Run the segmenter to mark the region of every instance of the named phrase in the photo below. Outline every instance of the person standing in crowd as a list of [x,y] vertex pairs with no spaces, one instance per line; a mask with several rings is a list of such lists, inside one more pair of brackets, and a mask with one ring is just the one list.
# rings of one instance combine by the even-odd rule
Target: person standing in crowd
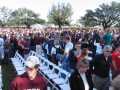
[[10,63],[8,61],[11,57],[11,51],[10,53],[11,49],[11,46],[10,39],[6,38],[6,40],[4,42],[4,63],[7,63],[5,64]]
[[25,42],[23,43],[24,47],[23,51],[24,49],[24,58],[26,59],[28,56],[30,49],[30,37],[26,35],[24,38],[24,40]]
[[17,50],[18,46],[18,42],[16,37],[13,33],[10,37],[11,51],[10,49],[11,57],[15,57],[14,56]]
[[112,59],[111,55],[112,47],[108,45],[104,46],[103,50],[103,54],[99,54],[94,57],[91,63],[90,68],[91,69],[93,73],[93,77],[91,78],[93,78],[93,82],[96,89],[99,90],[109,90],[110,78],[110,68],[112,64]]
[[34,34],[30,34],[30,38],[31,36],[30,41],[30,49],[34,51],[36,50],[36,47],[35,36]]
[[81,43],[79,42],[78,41],[75,45],[75,49],[74,53],[76,57],[76,58],[80,56],[81,54]]
[[74,70],[76,68],[76,64],[78,60],[77,61],[77,56],[78,58],[81,54],[81,44],[82,43],[78,42],[75,44],[75,48],[74,49],[70,51],[69,56],[70,64],[70,68]]
[[50,38],[48,42],[47,41],[48,46],[46,50],[47,50],[48,53],[47,54],[48,61],[49,59],[51,62],[51,52],[52,48],[54,45],[54,39],[52,38]]
[[47,90],[47,82],[41,75],[40,76],[38,72],[39,68],[39,63],[40,63],[38,58],[35,56],[29,56],[26,61],[25,63],[26,67],[26,72],[19,76],[18,76],[11,82],[9,90]]
[[3,60],[4,58],[4,40],[1,36],[0,38],[0,59]]
[[77,62],[75,71],[72,73],[69,79],[70,85],[71,90],[93,90],[93,86],[92,77],[90,73],[88,72],[89,66],[89,61],[85,58],[83,58],[83,59]]
[[99,34],[97,30],[96,29],[93,33],[93,39],[92,39],[94,44],[95,41],[96,43],[100,43],[100,38]]
[[120,74],[120,46],[118,46],[112,54],[112,59],[114,67],[114,72],[115,76],[119,74]]
[[80,61],[82,58],[87,57],[88,57],[88,49],[87,48],[83,48],[81,51],[81,54],[77,56],[76,55],[77,61]]
[[24,58],[24,47],[25,49],[24,44],[25,41],[23,36],[20,36],[18,39],[18,50],[19,54],[21,54]]
[[70,36],[66,36],[64,40],[65,40],[65,46],[63,58],[63,69],[68,70],[66,71],[70,71],[69,58],[68,60],[69,54],[69,53],[73,48],[73,42],[72,44]]
[[107,45],[111,45],[112,43],[112,34],[110,30],[107,30],[106,34],[103,36],[104,44]]
[[29,45],[30,47],[30,42],[26,36],[21,36],[19,40],[18,41],[18,48],[19,46],[18,52],[24,57],[25,54],[29,52],[29,47],[30,49]]

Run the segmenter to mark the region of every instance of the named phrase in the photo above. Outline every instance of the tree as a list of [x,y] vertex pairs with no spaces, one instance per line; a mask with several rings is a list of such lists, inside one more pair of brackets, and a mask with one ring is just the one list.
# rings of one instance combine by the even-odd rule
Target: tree
[[7,23],[10,17],[12,11],[9,9],[5,7],[1,7],[3,8],[0,8],[0,19],[1,23],[0,21],[1,25],[0,23],[1,26],[5,26]]
[[40,24],[45,24],[47,22],[43,19],[42,19],[38,18],[40,19],[35,19],[34,22]]
[[39,18],[38,17],[39,15],[35,13],[31,10],[24,8],[20,8],[16,10],[11,13],[11,19],[8,21],[16,23],[18,25],[26,25],[29,29],[30,25],[31,25],[37,22],[34,21]]
[[71,5],[68,3],[65,5],[63,2],[62,4],[58,3],[57,5],[53,5],[50,12],[49,11],[48,20],[49,22],[59,26],[60,29],[62,25],[70,25],[71,19],[72,14],[73,14]]
[[116,26],[114,25],[118,24],[118,20],[120,20],[120,3],[112,2],[111,5],[103,4],[98,7],[100,8],[96,8],[95,11],[89,10],[87,12],[84,17],[81,18],[81,23],[86,26],[89,26],[102,25],[104,29],[108,28],[112,26]]
[[83,16],[81,20],[80,18],[80,23],[81,23],[86,27],[92,27],[96,25],[97,25],[97,23],[96,19],[93,18],[94,12],[91,10],[87,10],[87,12],[84,17]]

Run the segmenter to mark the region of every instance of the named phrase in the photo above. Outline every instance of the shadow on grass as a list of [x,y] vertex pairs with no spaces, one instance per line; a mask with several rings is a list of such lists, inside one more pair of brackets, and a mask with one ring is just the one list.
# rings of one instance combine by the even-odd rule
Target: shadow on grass
[[[14,67],[11,62],[10,60],[4,60],[6,61],[2,63],[2,76],[3,86],[3,90],[9,90],[10,82],[14,79],[16,75]],[[6,62],[7,62],[7,63],[6,64]]]

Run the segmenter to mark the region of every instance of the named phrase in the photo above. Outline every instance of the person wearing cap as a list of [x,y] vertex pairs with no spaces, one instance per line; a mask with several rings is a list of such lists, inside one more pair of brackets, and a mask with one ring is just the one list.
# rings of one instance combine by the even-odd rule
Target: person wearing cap
[[39,63],[40,63],[38,58],[35,56],[29,56],[26,61],[25,63],[26,67],[26,72],[19,76],[18,76],[11,82],[9,90],[47,90],[47,82],[41,75],[40,76],[38,72],[39,68]]
[[110,71],[112,64],[112,59],[111,55],[112,47],[108,45],[106,45],[105,47],[104,45],[103,52],[104,53],[96,55],[93,59],[90,65],[90,70],[92,71],[93,75],[92,76],[94,77],[92,77],[94,85],[97,90],[109,90],[110,80]]
[[93,86],[92,77],[88,70],[89,68],[89,61],[85,58],[77,62],[75,71],[72,73],[69,79],[70,86],[71,90],[93,90]]

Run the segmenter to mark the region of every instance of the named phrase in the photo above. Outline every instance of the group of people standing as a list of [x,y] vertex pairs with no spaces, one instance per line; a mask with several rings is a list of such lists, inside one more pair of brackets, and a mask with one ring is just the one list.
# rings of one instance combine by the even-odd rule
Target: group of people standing
[[[52,62],[67,71],[71,73],[69,80],[71,90],[92,90],[95,88],[98,90],[109,90],[110,85],[114,90],[118,90],[120,89],[119,85],[120,79],[119,81],[120,63],[120,32],[113,32],[109,29],[105,30],[107,31],[99,30],[93,30],[89,31],[85,30],[77,31],[49,31],[51,32],[44,31],[46,32],[29,33],[25,34],[25,33],[20,34],[20,35],[12,33],[9,37],[9,38],[5,37],[2,36],[0,40],[0,48],[2,44],[2,46],[4,46],[3,50],[4,48],[5,53],[10,52],[13,54],[10,57],[15,55],[16,50],[17,51],[26,59],[28,54],[30,50],[32,50],[36,51],[36,46],[40,46],[43,51],[45,57]],[[11,88],[15,87],[17,88],[17,83],[23,78],[28,82],[26,79],[27,75],[29,75],[32,71],[37,72],[39,68],[35,66],[38,64],[33,65],[34,63],[30,64],[29,62],[29,66],[27,63],[26,66],[27,74],[21,76],[15,79],[19,80],[17,81],[13,81]],[[34,86],[31,80],[29,81],[32,83],[29,83],[28,87],[33,85]],[[21,90],[23,89],[9,89],[12,90]],[[36,61],[35,57],[32,57],[33,62],[35,59]],[[37,85],[37,78],[34,78]],[[31,76],[36,76],[37,74],[33,75]],[[45,89],[39,89],[42,90],[47,90]],[[0,53],[1,57],[2,57],[2,54]],[[4,51],[0,50],[0,52]],[[45,84],[46,86],[46,82],[44,82]],[[9,47],[10,45],[10,48],[6,48]],[[23,81],[20,82],[23,83]],[[4,54],[7,55],[9,54]]]

